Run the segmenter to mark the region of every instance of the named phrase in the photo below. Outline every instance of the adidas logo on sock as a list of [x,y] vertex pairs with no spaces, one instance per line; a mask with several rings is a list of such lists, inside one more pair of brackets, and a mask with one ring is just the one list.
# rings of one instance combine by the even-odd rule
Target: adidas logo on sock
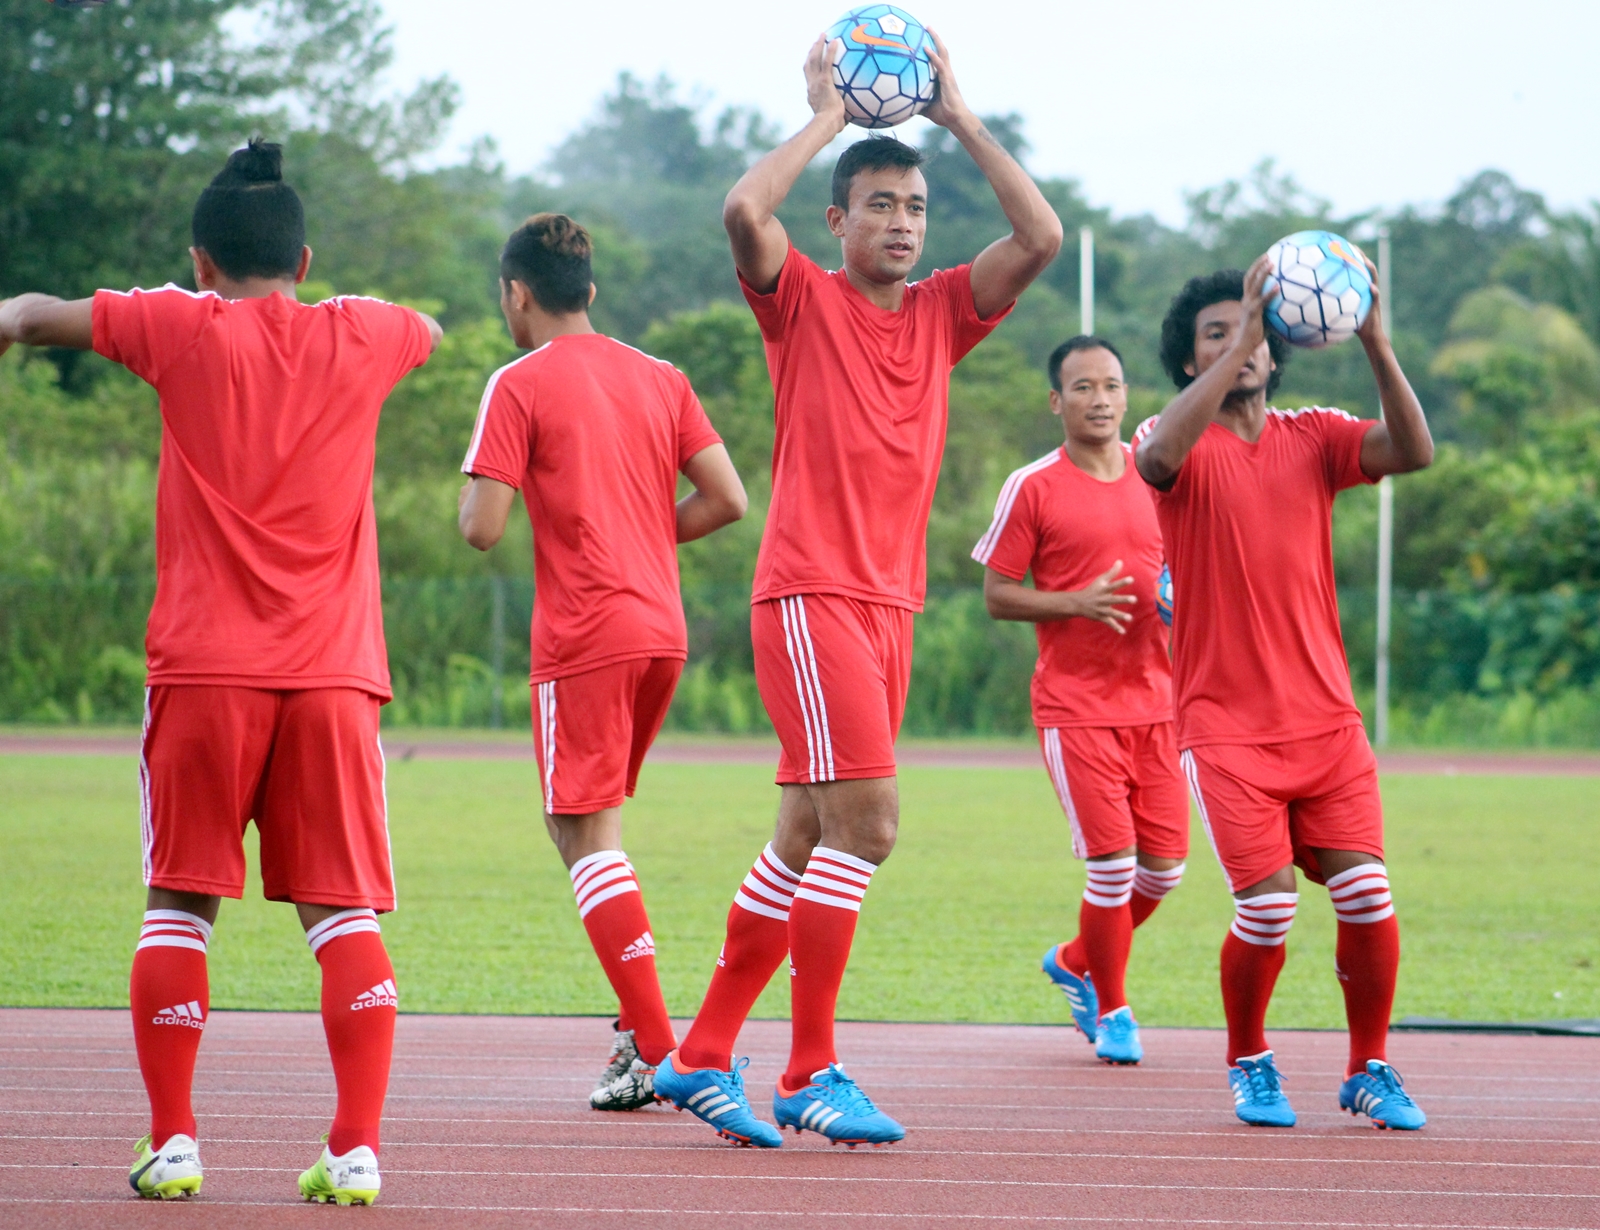
[[383,1007],[398,1007],[398,992],[392,979],[386,979],[381,983],[376,985],[369,990],[361,993],[351,1005],[351,1011]]
[[721,968],[726,965],[726,948],[725,944],[719,950],[719,954],[716,963],[717,967]]
[[643,935],[628,945],[621,955],[621,960],[625,962],[635,959],[655,956],[655,948],[652,934],[647,930]]
[[160,1011],[151,1021],[156,1025],[176,1025],[199,1029],[204,1029],[204,1013],[198,1001],[190,1001],[186,1004],[180,1004]]

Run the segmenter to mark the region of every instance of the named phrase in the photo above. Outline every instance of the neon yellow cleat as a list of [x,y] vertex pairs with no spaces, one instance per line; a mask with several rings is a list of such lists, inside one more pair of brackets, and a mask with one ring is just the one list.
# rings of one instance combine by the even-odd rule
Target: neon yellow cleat
[[312,1167],[301,1174],[298,1181],[299,1191],[304,1199],[320,1203],[333,1202],[342,1206],[354,1204],[373,1205],[379,1196],[381,1180],[375,1155],[369,1147],[361,1145],[340,1156],[335,1156],[325,1147],[320,1157]]
[[159,1151],[151,1148],[151,1136],[147,1133],[136,1145],[136,1160],[129,1174],[129,1184],[140,1197],[166,1199],[186,1198],[199,1192],[203,1178],[197,1142],[187,1135],[177,1134],[171,1137]]

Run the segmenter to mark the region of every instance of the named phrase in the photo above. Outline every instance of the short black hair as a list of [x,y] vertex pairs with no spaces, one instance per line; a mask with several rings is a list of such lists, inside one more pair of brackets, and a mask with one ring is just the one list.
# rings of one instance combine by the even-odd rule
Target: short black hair
[[306,230],[303,206],[295,190],[282,180],[282,146],[256,138],[230,155],[224,167],[201,193],[192,215],[193,246],[206,252],[222,273],[233,280],[292,276],[298,271]]
[[[1186,388],[1195,379],[1184,369],[1194,358],[1196,321],[1200,311],[1214,303],[1243,300],[1244,294],[1244,273],[1236,268],[1190,278],[1172,300],[1161,328],[1160,358],[1164,368],[1178,389]],[[1269,398],[1278,388],[1289,353],[1288,343],[1269,327],[1266,337],[1275,367],[1268,379],[1266,393]]]
[[847,147],[837,160],[832,177],[832,204],[842,210],[848,210],[850,190],[855,176],[863,172],[893,169],[905,172],[921,168],[927,159],[921,150],[892,137],[868,137]]
[[1119,350],[1107,339],[1094,335],[1081,334],[1070,338],[1058,345],[1052,352],[1047,362],[1047,370],[1052,388],[1058,393],[1062,391],[1060,369],[1067,356],[1074,352],[1095,349],[1103,349],[1111,354],[1122,364],[1123,360]]
[[592,243],[588,232],[566,214],[546,212],[529,217],[509,238],[500,256],[500,276],[507,282],[520,281],[527,287],[540,307],[553,314],[569,314],[585,311],[590,303],[592,277]]

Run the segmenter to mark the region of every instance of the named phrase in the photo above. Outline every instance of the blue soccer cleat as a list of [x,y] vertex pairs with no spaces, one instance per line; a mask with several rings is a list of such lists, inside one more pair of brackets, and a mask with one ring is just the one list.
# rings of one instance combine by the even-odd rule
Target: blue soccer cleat
[[718,1135],[744,1146],[775,1148],[782,1146],[782,1133],[754,1115],[744,1091],[742,1070],[750,1060],[740,1058],[731,1070],[696,1069],[685,1072],[677,1068],[675,1050],[659,1065],[654,1077],[654,1091],[657,1097],[693,1114],[714,1129]]
[[836,1144],[842,1143],[852,1148],[859,1144],[871,1144],[875,1147],[902,1140],[906,1132],[900,1124],[879,1110],[836,1062],[813,1076],[812,1082],[792,1095],[784,1096],[781,1084],[774,1096],[774,1117],[780,1128],[792,1127],[797,1135],[804,1130],[814,1131]]
[[1139,1064],[1143,1057],[1143,1050],[1136,1021],[1129,1006],[1125,1005],[1107,1014],[1099,1020],[1095,1040],[1095,1050],[1097,1058],[1110,1064],[1125,1065]]
[[1063,992],[1067,1000],[1075,1026],[1091,1045],[1096,1043],[1098,1028],[1098,997],[1088,973],[1081,977],[1064,968],[1057,959],[1059,944],[1047,951],[1042,960],[1042,970]]
[[1291,1127],[1296,1124],[1296,1116],[1288,1100],[1281,1090],[1281,1078],[1275,1066],[1273,1052],[1269,1050],[1253,1057],[1240,1057],[1229,1071],[1229,1082],[1233,1093],[1237,1115],[1241,1121],[1254,1126]]
[[1343,1083],[1339,1095],[1339,1106],[1353,1115],[1366,1114],[1374,1127],[1379,1129],[1418,1130],[1426,1124],[1426,1116],[1404,1089],[1401,1075],[1385,1061],[1368,1060],[1365,1073],[1354,1074]]

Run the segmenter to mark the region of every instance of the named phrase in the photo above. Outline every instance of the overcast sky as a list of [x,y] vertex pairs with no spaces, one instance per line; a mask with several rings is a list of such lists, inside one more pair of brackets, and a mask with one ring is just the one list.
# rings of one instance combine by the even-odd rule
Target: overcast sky
[[[946,39],[963,92],[977,111],[1022,113],[1035,173],[1078,178],[1091,202],[1124,213],[1151,212],[1172,223],[1184,220],[1183,194],[1245,173],[1267,156],[1344,212],[1444,200],[1465,176],[1495,166],[1564,207],[1600,197],[1600,0],[1344,0],[1341,4],[1173,0],[916,0],[906,6]],[[434,0],[382,0],[396,27],[396,87],[445,71],[460,83],[465,99],[442,155],[453,160],[475,135],[491,135],[513,174],[536,169],[551,147],[586,118],[623,69],[648,78],[664,72],[714,105],[754,105],[792,131],[808,117],[799,65],[811,38],[845,9],[844,3],[730,3],[707,0],[605,0],[559,5],[543,0],[481,0],[459,7]]]

